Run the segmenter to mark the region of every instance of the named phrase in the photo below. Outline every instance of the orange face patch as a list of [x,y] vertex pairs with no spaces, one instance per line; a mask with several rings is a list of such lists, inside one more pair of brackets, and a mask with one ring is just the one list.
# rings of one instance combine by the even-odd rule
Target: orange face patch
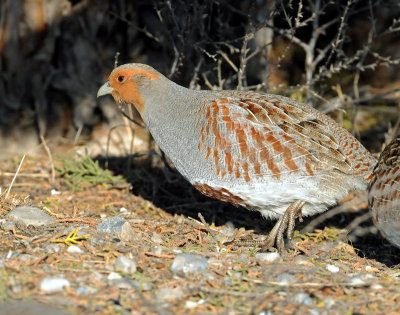
[[120,68],[122,69],[117,69],[112,72],[109,78],[110,86],[115,90],[111,93],[117,102],[124,103],[133,104],[142,116],[143,113],[144,105],[144,100],[138,88],[138,83],[134,80],[129,80],[133,77],[138,76],[144,76],[151,80],[154,80],[158,78],[159,74],[141,69]]

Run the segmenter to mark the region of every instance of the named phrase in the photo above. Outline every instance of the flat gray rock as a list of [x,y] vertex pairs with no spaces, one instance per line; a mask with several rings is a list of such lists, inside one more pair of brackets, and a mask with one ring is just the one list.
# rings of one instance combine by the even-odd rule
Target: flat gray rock
[[132,229],[132,228],[129,223],[124,218],[120,217],[112,217],[106,219],[100,224],[97,227],[97,231],[105,233],[112,233],[116,235],[117,237],[123,241],[131,241],[135,239],[135,234]]
[[56,222],[56,219],[50,216],[44,211],[39,208],[35,207],[27,206],[20,206],[10,211],[7,215],[8,218],[12,218],[16,223],[22,224],[26,226],[34,226],[34,227],[50,225]]
[[180,254],[175,257],[175,258],[170,268],[172,272],[182,272],[186,274],[190,272],[203,272],[209,268],[208,264],[207,259],[199,255],[189,254]]

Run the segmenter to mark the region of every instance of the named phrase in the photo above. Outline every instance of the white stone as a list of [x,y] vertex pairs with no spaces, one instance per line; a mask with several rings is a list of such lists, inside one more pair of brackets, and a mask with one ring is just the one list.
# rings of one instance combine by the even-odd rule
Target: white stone
[[83,251],[79,246],[75,245],[70,245],[67,250],[68,253],[73,254],[82,254],[83,252]]
[[60,191],[53,189],[51,191],[51,196],[54,196],[62,194],[60,192]]
[[185,308],[194,308],[198,306],[199,305],[204,304],[205,300],[201,299],[197,301],[186,301],[185,306]]
[[115,270],[119,270],[125,273],[135,273],[137,269],[137,267],[136,262],[122,255],[117,258],[117,259],[114,266]]
[[338,273],[340,269],[340,268],[334,265],[328,264],[326,265],[326,269],[332,273]]
[[279,253],[275,252],[271,252],[269,253],[257,253],[255,256],[255,257],[259,262],[268,263],[269,263],[280,260],[281,257]]
[[108,275],[107,279],[110,280],[122,279],[122,277],[119,273],[113,272],[112,272]]
[[371,285],[371,289],[375,290],[379,290],[383,288],[384,287],[380,284],[376,283],[376,284]]
[[65,287],[69,287],[70,286],[70,282],[68,280],[61,278],[54,278],[46,277],[41,281],[40,286],[41,290],[48,292],[60,291],[61,290]]
[[354,277],[350,279],[349,282],[355,285],[361,285],[365,284],[365,281],[363,280],[359,277]]

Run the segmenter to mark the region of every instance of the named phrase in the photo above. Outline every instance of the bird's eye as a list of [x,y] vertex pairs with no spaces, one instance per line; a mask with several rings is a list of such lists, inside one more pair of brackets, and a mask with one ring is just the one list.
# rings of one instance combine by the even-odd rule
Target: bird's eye
[[117,77],[118,82],[122,83],[123,82],[125,81],[125,76],[121,75]]

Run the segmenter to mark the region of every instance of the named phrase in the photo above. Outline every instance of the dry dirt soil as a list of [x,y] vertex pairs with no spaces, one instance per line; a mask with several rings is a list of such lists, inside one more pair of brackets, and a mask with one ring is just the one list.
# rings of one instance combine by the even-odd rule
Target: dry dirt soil
[[[400,251],[391,245],[379,235],[368,216],[365,193],[351,195],[330,211],[319,217],[307,218],[296,226],[295,238],[291,248],[280,254],[260,254],[258,247],[236,247],[234,240],[259,240],[265,238],[274,223],[266,221],[258,214],[209,199],[197,192],[156,154],[146,154],[108,159],[98,158],[100,167],[107,167],[124,178],[114,183],[106,179],[95,184],[86,179],[78,183],[71,179],[72,170],[62,176],[66,164],[61,162],[67,156],[72,165],[79,165],[81,158],[72,155],[63,151],[52,149],[54,163],[57,167],[52,180],[52,164],[45,152],[26,157],[9,192],[9,188],[21,160],[21,155],[4,159],[0,165],[0,185],[2,189],[0,208],[0,238],[0,314],[94,314],[369,314],[400,314]],[[44,210],[57,221],[45,227],[17,226],[7,228],[7,212],[21,205],[31,205]],[[104,219],[115,216],[123,217],[128,221],[134,233],[134,238],[125,239],[116,234],[101,233],[96,228]],[[175,257],[183,253],[204,257],[208,265],[207,271],[199,272],[171,271]],[[64,278],[70,285],[55,291],[43,290],[41,286],[45,278]],[[125,272],[114,266],[119,256],[124,256],[137,264],[136,272]],[[70,250],[67,237],[73,228],[78,228],[87,238],[75,238],[78,251]]]

